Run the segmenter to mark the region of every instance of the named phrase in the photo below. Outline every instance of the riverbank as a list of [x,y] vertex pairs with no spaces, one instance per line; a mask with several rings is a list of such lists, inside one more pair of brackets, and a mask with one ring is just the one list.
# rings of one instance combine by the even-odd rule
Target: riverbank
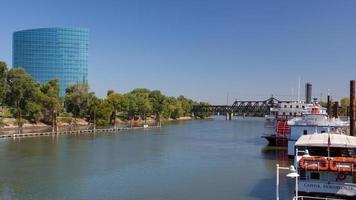
[[[0,128],[0,138],[19,137],[44,136],[52,135],[57,134],[78,134],[82,133],[105,132],[112,132],[124,130],[131,130],[147,128],[158,128],[161,126],[157,126],[155,119],[150,118],[146,120],[139,119],[131,121],[126,121],[118,119],[116,121],[115,128],[111,127],[96,127],[95,132],[93,125],[88,123],[85,119],[76,118],[70,123],[60,122],[56,131],[52,130],[52,126],[47,124],[41,123],[30,123],[26,120],[21,130],[20,134],[16,125],[16,120],[12,118],[4,118],[3,122],[8,124]],[[161,121],[163,124],[167,122],[182,121],[192,120],[195,118],[189,117],[182,117],[177,119],[164,119]]]

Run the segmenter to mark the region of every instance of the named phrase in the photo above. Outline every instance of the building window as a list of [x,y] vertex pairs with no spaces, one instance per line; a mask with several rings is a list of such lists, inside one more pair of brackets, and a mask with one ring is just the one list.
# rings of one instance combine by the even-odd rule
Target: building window
[[290,105],[290,109],[291,108],[294,106]]
[[299,105],[297,105],[296,108],[299,108]]

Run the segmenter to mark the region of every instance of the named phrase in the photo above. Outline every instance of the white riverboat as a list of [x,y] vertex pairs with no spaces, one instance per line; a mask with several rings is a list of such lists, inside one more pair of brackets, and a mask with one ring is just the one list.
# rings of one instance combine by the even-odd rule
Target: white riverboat
[[268,128],[269,133],[265,134],[261,137],[266,139],[271,146],[287,146],[289,134],[290,132],[287,122],[289,120],[297,117],[301,117],[302,115],[310,110],[309,108],[313,106],[313,104],[309,104],[302,101],[293,101],[291,102],[282,102],[278,103],[277,107],[270,108],[270,114],[265,116],[266,122],[266,128]]
[[313,106],[313,104],[309,104],[304,102],[305,101],[292,101],[290,102],[285,102],[277,103],[279,104],[275,107],[270,108],[270,114],[265,116],[266,121],[273,122],[277,121],[275,120],[286,119],[291,119],[295,117],[300,117],[306,110],[312,106]]
[[294,162],[294,166],[299,174],[298,188],[298,194],[302,195],[328,197],[339,197],[349,199],[356,199],[356,137],[333,133],[326,133],[307,135],[302,135],[295,144],[296,154]]
[[316,103],[311,107],[310,107],[303,113],[301,117],[294,118],[289,120],[288,124],[290,131],[288,138],[288,156],[292,158],[295,154],[295,142],[303,135],[315,134],[327,132],[332,131],[339,134],[348,134],[349,121],[344,121],[339,118],[329,118],[326,112],[326,109]]

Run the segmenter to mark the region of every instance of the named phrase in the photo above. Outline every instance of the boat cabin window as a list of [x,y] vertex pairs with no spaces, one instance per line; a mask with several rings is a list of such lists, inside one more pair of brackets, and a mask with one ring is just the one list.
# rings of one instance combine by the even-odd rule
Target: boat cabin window
[[306,179],[306,175],[305,170],[300,170],[300,174],[299,172],[300,176],[301,181],[302,180],[305,180]]
[[324,130],[322,130],[321,133],[326,133],[326,131]]
[[[352,157],[356,158],[356,149],[348,148],[331,148],[330,151],[330,157]],[[326,157],[328,156],[328,152],[327,147],[308,147],[309,154],[312,156],[321,156]],[[300,150],[305,150],[305,148],[297,148]]]
[[303,130],[303,135],[307,135],[308,134],[307,130]]
[[310,179],[312,179],[319,180],[320,178],[320,174],[317,172],[311,172],[310,175]]

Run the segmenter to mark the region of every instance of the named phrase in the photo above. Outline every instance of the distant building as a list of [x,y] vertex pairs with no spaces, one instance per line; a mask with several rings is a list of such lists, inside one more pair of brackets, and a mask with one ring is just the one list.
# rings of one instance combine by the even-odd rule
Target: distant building
[[78,28],[40,28],[38,29],[34,29],[19,31],[13,33],[13,67],[22,67],[38,82],[43,83],[51,79],[56,78],[60,80],[60,95],[65,95],[65,90],[70,84],[81,83],[87,84],[88,80],[88,52],[89,34],[88,29]]

